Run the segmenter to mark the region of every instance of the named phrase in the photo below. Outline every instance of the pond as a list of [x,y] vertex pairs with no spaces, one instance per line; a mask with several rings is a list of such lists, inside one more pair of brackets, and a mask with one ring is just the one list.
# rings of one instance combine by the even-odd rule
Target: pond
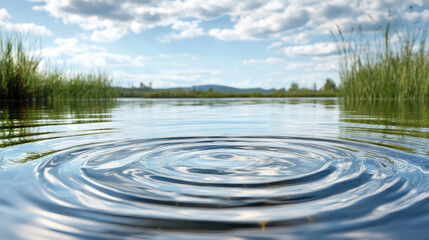
[[348,103],[336,98],[292,99],[120,99],[116,101],[60,102],[41,104],[4,103],[0,106],[2,147],[0,154],[0,239],[67,239],[71,238],[114,239],[146,238],[151,239],[277,239],[294,238],[387,239],[422,239],[427,237],[429,221],[429,105],[422,103],[362,102]]

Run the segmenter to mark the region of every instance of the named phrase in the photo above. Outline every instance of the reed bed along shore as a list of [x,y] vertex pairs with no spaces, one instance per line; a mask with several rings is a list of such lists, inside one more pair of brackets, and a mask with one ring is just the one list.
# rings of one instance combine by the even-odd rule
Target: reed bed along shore
[[61,99],[79,99],[102,98],[111,98],[116,96],[116,91],[111,85],[112,82],[107,74],[101,72],[93,73],[66,73],[67,71],[56,67],[42,66],[42,52],[32,50],[32,45],[38,45],[33,42],[26,40],[22,35],[13,33],[0,33],[0,99],[5,100],[35,100],[60,98]]
[[369,100],[386,99],[409,100],[427,100],[429,97],[429,52],[426,45],[428,25],[427,24],[423,27],[417,27],[422,25],[417,24],[413,27],[404,27],[403,31],[393,30],[389,22],[385,28],[378,27],[375,32],[363,32],[360,27],[345,34],[339,26],[338,31],[334,36],[337,42],[338,52],[340,59],[340,75],[342,94],[345,99],[362,99]]

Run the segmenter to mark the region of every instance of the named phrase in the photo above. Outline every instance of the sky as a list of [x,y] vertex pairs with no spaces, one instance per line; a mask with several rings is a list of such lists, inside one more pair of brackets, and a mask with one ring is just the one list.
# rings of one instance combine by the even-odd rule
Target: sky
[[82,71],[104,71],[110,75],[117,86],[138,86],[142,82],[155,88],[184,87],[207,84],[217,84],[243,88],[253,87],[272,88],[288,88],[294,81],[301,87],[312,87],[314,83],[320,88],[328,77],[339,83],[337,48],[331,32],[336,30],[337,25],[344,29],[359,25],[372,29],[386,24],[390,21],[403,24],[413,24],[417,21],[426,22],[429,17],[429,0],[334,0],[326,1],[304,0],[248,0],[244,1],[228,0],[13,0],[0,0],[0,30],[20,32],[40,41],[39,47],[45,63],[60,66],[65,66]]

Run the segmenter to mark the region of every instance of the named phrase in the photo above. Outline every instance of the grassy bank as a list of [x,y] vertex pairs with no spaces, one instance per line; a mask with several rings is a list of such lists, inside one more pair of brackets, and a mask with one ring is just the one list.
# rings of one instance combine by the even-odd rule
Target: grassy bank
[[360,30],[345,34],[339,27],[335,35],[338,45],[340,60],[340,71],[341,87],[343,95],[346,99],[364,99],[368,100],[381,99],[393,99],[408,100],[425,99],[429,98],[429,52],[426,47],[427,33],[427,26],[423,29],[415,28],[408,28],[401,32],[392,31],[389,23],[385,29],[379,29],[375,34],[370,32],[369,36]]
[[284,91],[280,90],[269,93],[254,92],[246,93],[219,92],[215,91],[200,91],[192,90],[194,91],[176,90],[164,90],[142,91],[138,89],[127,89],[123,88],[118,90],[120,97],[136,98],[241,98],[274,97],[339,97],[339,91],[313,91],[309,90],[295,91]]
[[24,41],[22,36],[18,34],[1,33],[0,38],[0,99],[7,100],[34,100],[59,98],[63,99],[104,98],[116,97],[116,91],[111,85],[111,81],[107,75],[103,73],[81,73],[67,74],[64,70],[60,70],[56,68],[42,67],[42,59],[41,54],[31,48],[32,41]]

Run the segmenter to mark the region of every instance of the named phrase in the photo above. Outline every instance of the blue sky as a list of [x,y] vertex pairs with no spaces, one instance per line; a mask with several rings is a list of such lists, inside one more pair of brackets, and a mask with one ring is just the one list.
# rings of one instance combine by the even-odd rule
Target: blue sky
[[332,78],[338,83],[338,63],[335,44],[330,32],[335,30],[337,24],[345,28],[359,24],[371,28],[377,24],[386,24],[389,18],[388,9],[392,12],[392,21],[403,24],[412,23],[418,20],[428,21],[429,13],[429,0],[348,0],[315,1],[311,0],[249,0],[243,1],[223,0],[49,0],[9,1],[3,0],[0,6],[0,26],[2,30],[30,33],[40,39],[45,62],[85,70],[104,70],[114,78],[115,85],[128,86],[138,86],[140,81],[158,88],[210,84],[218,84],[239,87],[288,88],[293,81],[303,87],[322,86],[326,78]]

